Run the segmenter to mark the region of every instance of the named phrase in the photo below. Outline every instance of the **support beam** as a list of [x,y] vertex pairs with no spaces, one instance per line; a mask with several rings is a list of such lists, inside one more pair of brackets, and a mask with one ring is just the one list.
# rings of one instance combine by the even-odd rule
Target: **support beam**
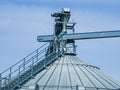
[[[80,33],[68,34],[63,35],[63,37],[59,39],[62,40],[60,39],[65,40],[78,40],[91,39],[105,38],[111,38],[116,37],[120,37],[120,30],[116,30],[112,31],[107,31],[93,32]],[[45,42],[52,41],[54,37],[52,36],[54,35],[45,35],[43,36],[37,36],[38,43],[39,42]]]

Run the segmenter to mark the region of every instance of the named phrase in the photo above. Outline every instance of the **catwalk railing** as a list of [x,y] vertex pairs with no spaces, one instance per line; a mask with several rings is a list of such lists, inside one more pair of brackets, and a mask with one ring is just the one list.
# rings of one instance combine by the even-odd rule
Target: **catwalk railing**
[[59,52],[59,54],[54,52],[54,49],[50,54],[46,56],[46,52],[47,52],[49,48],[48,43],[45,44],[39,48],[37,49],[33,52],[18,62],[12,66],[1,73],[0,74],[0,90],[11,90],[15,89],[20,88],[22,84],[23,84],[28,80],[33,77],[34,77],[35,73],[36,74],[43,69],[57,58],[60,54]]

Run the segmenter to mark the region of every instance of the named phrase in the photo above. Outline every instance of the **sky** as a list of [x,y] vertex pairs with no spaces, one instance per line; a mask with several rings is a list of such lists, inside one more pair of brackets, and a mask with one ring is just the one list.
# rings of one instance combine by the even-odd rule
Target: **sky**
[[[42,45],[44,43],[41,43],[37,42],[37,36],[40,35],[52,34],[53,32],[54,27],[53,26],[54,20],[51,16],[51,13],[58,12],[56,11],[61,11],[61,8],[70,8],[71,12],[71,21],[74,21],[73,20],[77,23],[75,27],[76,32],[84,32],[101,31],[105,31],[120,30],[120,0],[55,0],[57,1],[51,0],[0,0],[0,53],[0,72],[4,71],[6,69],[17,62],[36,49]],[[120,50],[120,38],[110,38],[108,39],[102,39],[88,40],[76,41],[77,49],[77,56],[84,61],[90,64],[100,67],[102,71],[106,73],[112,77],[120,81]]]

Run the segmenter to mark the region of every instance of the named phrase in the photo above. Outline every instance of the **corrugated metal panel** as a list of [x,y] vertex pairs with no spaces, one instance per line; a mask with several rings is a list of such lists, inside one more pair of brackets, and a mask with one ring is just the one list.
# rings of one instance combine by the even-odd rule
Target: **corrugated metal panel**
[[63,55],[63,56],[59,58],[49,66],[47,66],[44,70],[39,73],[31,80],[27,82],[24,86],[28,86],[32,84],[38,84],[39,86],[39,90],[111,90],[116,90],[120,88],[120,83],[117,81],[116,81],[110,77],[99,70],[99,68],[88,64],[84,62],[74,55]]

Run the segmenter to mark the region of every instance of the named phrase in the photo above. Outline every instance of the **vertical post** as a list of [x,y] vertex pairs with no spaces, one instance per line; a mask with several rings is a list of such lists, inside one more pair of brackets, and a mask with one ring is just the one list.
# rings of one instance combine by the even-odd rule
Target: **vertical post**
[[31,72],[31,77],[33,77],[33,71],[34,59],[32,57],[32,61]]
[[10,67],[10,71],[9,78],[11,80],[12,68],[13,67]]
[[[9,84],[10,83],[12,74],[12,67],[10,67],[10,72],[8,80],[8,82]],[[8,84],[8,89],[10,85]],[[7,81],[7,78],[6,79]]]
[[73,41],[73,53],[76,54],[76,48],[75,41]]
[[53,50],[54,49],[53,53],[54,52],[55,52],[55,54],[58,48],[57,43],[57,39],[58,39],[56,35],[55,35],[54,39],[55,38]]
[[73,35],[75,32],[75,30],[73,26]]
[[19,88],[20,82],[20,65],[19,67],[19,73],[18,71],[19,78],[17,83]]
[[79,86],[77,84],[76,86],[76,90],[79,90]]
[[63,25],[63,29],[62,32],[66,32],[66,26],[67,20],[66,22],[66,17],[64,17]]
[[[77,54],[76,53],[76,48],[75,41],[73,41],[73,53]],[[75,32],[75,30],[73,26],[73,35]]]
[[7,77],[3,78],[5,79],[4,84],[5,88],[7,84],[6,85],[7,79]]
[[54,22],[54,40],[52,44],[53,44],[53,48],[52,52],[56,52],[56,47],[57,49],[56,45],[57,41],[56,31],[56,27],[55,26],[56,22]]
[[[50,49],[51,45],[49,45],[48,48],[45,48],[45,55],[43,68],[45,67],[46,60],[47,58],[50,54]],[[48,53],[46,57],[46,55],[48,49]]]
[[38,48],[36,51],[36,61],[34,62],[38,63]]
[[2,78],[0,73],[0,90],[2,90]]
[[64,53],[64,49],[63,48],[64,48],[63,44],[64,46],[63,42],[63,38],[61,41],[62,45],[62,54]]
[[24,57],[23,66],[23,71],[25,71],[25,59]]

